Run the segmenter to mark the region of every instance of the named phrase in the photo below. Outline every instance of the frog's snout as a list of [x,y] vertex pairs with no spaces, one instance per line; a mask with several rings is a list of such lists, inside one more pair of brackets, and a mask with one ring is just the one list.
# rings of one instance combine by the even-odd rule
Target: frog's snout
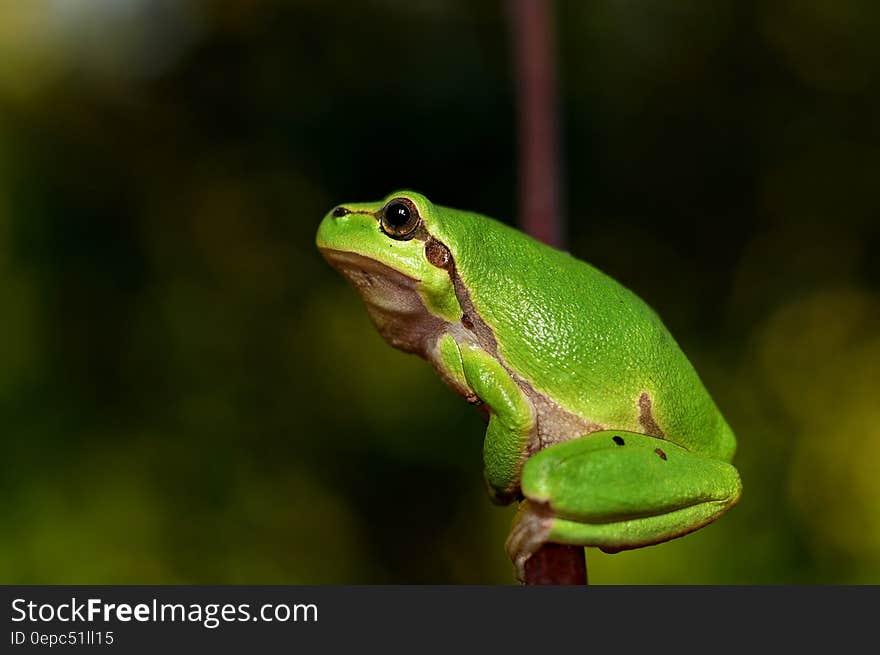
[[339,238],[340,231],[345,229],[345,224],[346,220],[340,220],[353,213],[351,210],[341,205],[338,205],[325,215],[319,225],[316,237],[316,241],[319,248],[331,247],[335,240]]

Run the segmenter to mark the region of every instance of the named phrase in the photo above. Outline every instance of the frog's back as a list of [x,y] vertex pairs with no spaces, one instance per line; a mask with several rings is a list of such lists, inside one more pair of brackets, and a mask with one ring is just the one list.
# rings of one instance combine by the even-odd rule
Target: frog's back
[[476,215],[438,207],[439,229],[452,252],[458,273],[478,315],[495,332],[499,355],[510,368],[538,391],[558,403],[562,408],[607,429],[629,430],[662,436],[694,451],[729,460],[735,451],[735,438],[692,366],[655,312],[632,292],[589,264],[549,247],[497,221]]

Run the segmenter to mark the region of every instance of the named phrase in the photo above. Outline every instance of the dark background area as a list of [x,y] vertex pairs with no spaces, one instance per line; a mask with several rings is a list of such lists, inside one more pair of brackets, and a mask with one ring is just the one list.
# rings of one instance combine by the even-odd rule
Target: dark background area
[[[43,0],[0,5],[0,582],[22,583],[511,583],[514,575],[502,547],[513,512],[490,505],[481,480],[482,421],[472,408],[445,389],[426,363],[388,348],[375,333],[355,293],[320,257],[312,243],[320,217],[340,202],[378,199],[398,187],[416,188],[434,201],[511,221],[516,213],[515,101],[509,25],[503,2],[85,0],[68,3]],[[588,570],[594,583],[880,583],[880,295],[878,174],[880,170],[880,7],[870,1],[555,2],[563,134],[565,214],[571,251],[621,280],[657,309],[692,360],[738,436],[744,499],[718,523],[667,544],[614,555],[588,550]]]

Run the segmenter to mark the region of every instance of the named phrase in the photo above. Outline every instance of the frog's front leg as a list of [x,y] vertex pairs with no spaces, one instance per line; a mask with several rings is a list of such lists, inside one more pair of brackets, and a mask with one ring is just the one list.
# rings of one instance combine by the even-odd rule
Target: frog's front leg
[[639,434],[620,431],[601,431],[544,449],[527,460],[523,467],[521,485],[524,498],[506,546],[520,579],[524,580],[526,560],[546,542],[598,547],[608,553],[659,543],[691,532],[718,518],[740,498],[741,484],[736,468],[725,462],[693,453],[670,442]]
[[524,392],[497,359],[475,344],[465,344],[460,346],[462,373],[468,387],[488,407],[490,416],[483,448],[485,478],[493,501],[500,504],[507,504],[519,496],[520,471],[528,442],[535,425],[535,411]]

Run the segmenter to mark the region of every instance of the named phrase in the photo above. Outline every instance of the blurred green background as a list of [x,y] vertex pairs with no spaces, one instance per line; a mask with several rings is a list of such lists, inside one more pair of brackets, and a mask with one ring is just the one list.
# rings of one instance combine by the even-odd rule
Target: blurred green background
[[[390,349],[374,331],[357,296],[314,250],[313,236],[321,216],[338,202],[378,199],[396,187],[419,188],[436,202],[510,219],[515,215],[515,103],[509,26],[503,2],[377,1],[1,0],[0,10],[0,583],[511,583],[514,575],[502,547],[513,510],[491,506],[481,483],[482,420],[444,387],[424,362]],[[565,203],[571,249],[629,286],[656,308],[688,353],[737,434],[745,492],[741,503],[715,525],[664,545],[613,555],[588,551],[588,569],[593,583],[880,583],[880,206],[877,183],[880,172],[880,6],[867,0],[569,1],[556,3],[566,179]]]

